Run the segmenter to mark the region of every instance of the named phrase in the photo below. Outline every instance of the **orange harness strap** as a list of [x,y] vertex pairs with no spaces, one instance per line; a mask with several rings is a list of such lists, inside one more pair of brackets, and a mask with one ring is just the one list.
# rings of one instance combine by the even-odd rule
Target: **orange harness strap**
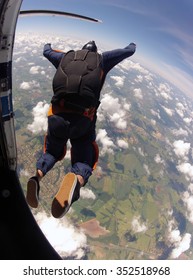
[[93,107],[85,109],[85,111],[83,113],[72,110],[69,110],[65,108],[59,107],[61,106],[54,105],[54,106],[51,104],[48,111],[48,117],[59,113],[68,113],[79,114],[89,118],[92,121],[94,117],[96,110],[97,109]]
[[94,171],[96,169],[99,157],[99,148],[96,142],[94,142],[96,141],[92,142],[93,148],[94,146],[95,154],[95,161],[92,168],[93,168]]

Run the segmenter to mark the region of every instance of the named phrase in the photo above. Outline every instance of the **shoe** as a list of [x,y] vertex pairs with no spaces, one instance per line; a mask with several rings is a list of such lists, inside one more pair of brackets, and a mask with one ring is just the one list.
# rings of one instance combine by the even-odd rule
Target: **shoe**
[[71,204],[80,198],[80,184],[78,180],[76,175],[73,173],[69,173],[65,175],[61,184],[59,190],[55,196],[52,203],[51,212],[54,218],[60,218],[66,214],[70,208]]
[[38,207],[39,197],[39,192],[40,188],[38,179],[35,175],[34,177],[32,177],[28,180],[27,187],[27,191],[26,198],[27,202],[32,208],[36,208]]

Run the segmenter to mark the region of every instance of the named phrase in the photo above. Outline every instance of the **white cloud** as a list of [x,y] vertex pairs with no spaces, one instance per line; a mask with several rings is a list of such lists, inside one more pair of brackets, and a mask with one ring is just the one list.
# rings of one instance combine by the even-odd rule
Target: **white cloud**
[[148,75],[150,74],[148,70],[142,67],[139,63],[135,63],[130,60],[125,60],[119,64],[119,67],[123,69],[124,70],[129,71],[131,69],[138,71],[142,74],[144,75]]
[[44,101],[45,102],[38,102],[38,104],[33,108],[32,113],[34,118],[33,123],[28,125],[27,128],[29,130],[33,133],[41,133],[43,131],[44,133],[47,129],[47,114],[49,106],[49,104]]
[[123,107],[126,111],[130,111],[131,105],[132,104],[127,103],[127,102],[124,98],[124,102]]
[[60,255],[60,256],[64,258],[67,257],[72,257],[77,259],[81,259],[85,254],[85,250],[87,247],[87,238],[86,236],[81,229],[76,227],[65,218],[65,217],[59,220],[52,217],[48,217],[44,212],[42,213],[38,213],[35,217],[41,229],[50,243],[54,248]]
[[157,155],[154,157],[155,162],[158,163],[164,164],[164,161],[159,154],[155,154]]
[[186,124],[190,124],[192,122],[192,118],[185,118],[183,119]]
[[31,47],[27,46],[24,47],[24,52],[31,52]]
[[143,232],[144,233],[148,229],[146,224],[145,223],[141,223],[140,221],[140,217],[138,216],[133,218],[131,223],[132,229],[135,233]]
[[111,78],[115,81],[115,85],[119,88],[123,87],[124,85],[125,77],[124,76],[120,77],[122,76],[111,76]]
[[124,111],[120,111],[119,113],[114,113],[113,115],[109,116],[111,122],[113,122],[117,128],[122,129],[126,129],[127,125],[127,121],[124,119],[125,113]]
[[174,151],[175,153],[178,157],[186,159],[190,149],[190,143],[186,143],[182,140],[176,140],[178,141],[174,141],[173,145],[174,147]]
[[159,92],[162,97],[167,100],[172,100],[171,95],[170,97],[171,89],[168,84],[160,83],[158,89]]
[[186,251],[190,248],[191,240],[191,234],[187,233],[182,237],[180,237],[180,241],[176,242],[178,244],[174,244],[177,246],[172,250],[172,252],[170,256],[171,258],[175,258],[174,259],[179,257],[182,253]]
[[173,116],[173,110],[168,108],[164,106],[162,106],[162,107],[169,116]]
[[136,88],[135,90],[134,88],[134,96],[139,99],[143,99],[143,97],[142,92],[140,88]]
[[124,141],[126,140],[121,139],[117,139],[117,143],[118,147],[119,147],[123,149],[127,149],[129,147],[128,142]]
[[158,117],[156,118],[161,119],[159,112],[154,111],[156,110],[151,109],[150,111],[152,115]]
[[186,211],[186,215],[188,219],[192,224],[193,222],[193,182],[192,184],[193,176],[193,165],[192,165],[188,162],[187,161],[187,156],[190,150],[190,143],[186,143],[182,140],[179,140],[174,142],[175,152],[183,161],[177,165],[177,170],[185,175],[186,179],[186,180],[190,181],[190,183],[187,189],[188,190],[183,193],[182,199],[186,207],[187,213]]
[[140,84],[143,80],[143,76],[141,75],[137,75],[136,79],[135,77],[135,82],[140,82]]
[[[125,129],[127,126],[127,122],[125,118],[126,111],[124,109],[120,103],[118,98],[117,97],[115,98],[109,94],[104,94],[104,95],[101,100],[101,104],[98,111],[98,115],[99,121],[103,121],[105,119],[105,115],[110,121],[111,122],[113,122],[118,129]],[[127,106],[130,104],[127,104],[126,108],[128,109],[131,108]]]
[[100,111],[100,106],[99,109],[97,112],[97,118],[98,122],[103,122],[105,119],[105,115],[103,111],[101,109]]
[[101,104],[99,108],[99,111],[102,110],[106,112],[110,115],[112,115],[117,112],[120,111],[121,107],[121,105],[120,105],[118,97],[115,98],[110,95],[111,94],[105,93],[107,94],[104,94],[101,100]]
[[184,114],[182,110],[176,108],[175,110],[180,117],[183,118],[184,116]]
[[82,187],[80,190],[80,197],[84,199],[91,199],[95,200],[96,198],[96,197],[92,190],[91,190],[87,188]]
[[188,132],[182,128],[180,127],[181,128],[172,130],[172,133],[176,136],[188,136]]
[[29,71],[31,75],[32,73],[34,75],[35,74],[39,74],[39,70],[42,68],[39,66],[32,66]]
[[185,109],[184,105],[180,102],[179,101],[176,105],[178,108],[179,109],[183,111],[185,110]]
[[155,126],[156,125],[156,121],[153,119],[150,120],[150,121],[153,126]]
[[184,106],[181,102],[178,102],[176,105],[177,108],[175,109],[176,111],[179,115],[179,116],[183,118],[184,116],[185,107]]
[[174,247],[171,253],[170,258],[176,259],[177,258],[184,252],[188,250],[190,248],[191,240],[191,234],[187,233],[186,233],[182,236],[180,235],[180,231],[175,227],[175,223],[174,220],[170,220],[168,224],[168,230],[167,239],[169,243],[172,247]]
[[144,76],[145,79],[148,83],[149,81],[149,86],[152,87],[153,87],[153,82],[152,84],[153,80],[153,74],[149,73],[149,74]]
[[177,166],[178,171],[179,171],[185,175],[186,175],[187,180],[193,180],[193,165],[191,165],[191,164],[187,162],[184,162],[180,164]]
[[172,245],[173,245],[180,242],[181,240],[180,232],[177,228],[176,230],[173,230],[169,233],[168,238],[168,239]]
[[19,58],[14,59],[14,63],[17,63],[22,61],[26,61],[26,59],[22,57],[17,57]]
[[170,99],[172,98],[167,94],[169,93],[164,92],[160,92],[160,94],[163,98],[167,100]]
[[39,88],[40,86],[41,85],[37,82],[33,80],[33,81],[28,82],[24,82],[24,80],[20,85],[20,89],[27,90],[29,90],[33,88]]
[[100,153],[102,157],[105,153],[114,153],[113,149],[115,146],[113,142],[107,134],[106,130],[104,129],[99,129],[97,134],[96,141],[99,141],[102,145],[102,151],[101,149]]
[[[185,193],[184,191],[183,197],[183,201],[185,204],[187,208],[187,217],[190,222],[193,223],[193,195],[191,195],[187,190]],[[192,194],[193,192],[192,193],[193,190],[192,185],[190,185],[189,189],[191,192]]]
[[22,82],[20,85],[20,89],[29,90],[31,87],[30,83],[28,82]]

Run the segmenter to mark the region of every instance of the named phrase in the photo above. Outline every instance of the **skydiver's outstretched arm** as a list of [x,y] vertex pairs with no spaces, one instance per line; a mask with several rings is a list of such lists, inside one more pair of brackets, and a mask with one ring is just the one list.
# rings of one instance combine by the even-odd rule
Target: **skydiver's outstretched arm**
[[130,57],[131,56],[135,53],[136,48],[136,44],[132,43],[131,42],[128,46],[122,49],[116,49],[111,51],[107,51],[102,54],[103,58],[103,69],[105,73],[107,73],[116,65],[126,58]]
[[51,48],[51,44],[45,44],[43,52],[43,55],[56,67],[54,68],[58,68],[60,62],[65,53],[63,52],[58,51],[54,50]]

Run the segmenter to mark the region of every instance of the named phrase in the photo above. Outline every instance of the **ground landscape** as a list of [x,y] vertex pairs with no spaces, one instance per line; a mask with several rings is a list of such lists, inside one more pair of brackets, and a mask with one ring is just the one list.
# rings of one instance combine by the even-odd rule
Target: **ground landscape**
[[[139,63],[128,59],[111,71],[102,92],[100,108],[98,112],[97,135],[97,140],[100,150],[100,157],[97,168],[94,172],[88,184],[81,191],[81,198],[63,219],[57,220],[50,217],[50,203],[64,174],[70,170],[70,158],[68,152],[65,160],[57,163],[54,168],[42,181],[40,206],[37,211],[33,212],[40,226],[57,251],[65,258],[104,259],[193,259],[192,253],[193,217],[193,134],[192,130],[193,116],[193,102],[173,85],[156,74],[151,72]],[[46,114],[52,94],[51,85],[54,69],[48,61],[43,58],[42,53],[43,45],[53,39],[34,35],[17,34],[14,52],[13,73],[14,77],[13,88],[13,94],[18,155],[18,171],[24,193],[28,178],[34,174],[36,160],[41,153],[46,129]],[[59,36],[55,41],[55,47],[66,50],[81,47],[81,42],[68,39],[68,46]],[[63,235],[57,238],[57,232]]]

